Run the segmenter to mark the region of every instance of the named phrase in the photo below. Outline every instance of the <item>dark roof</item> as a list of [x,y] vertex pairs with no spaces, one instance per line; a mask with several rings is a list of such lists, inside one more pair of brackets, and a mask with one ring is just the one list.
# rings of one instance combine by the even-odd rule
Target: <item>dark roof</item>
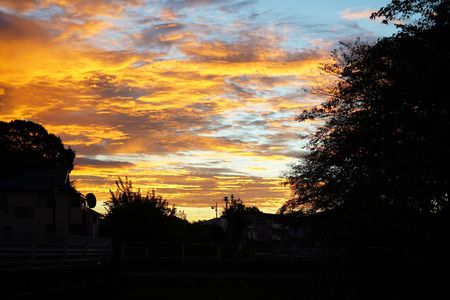
[[7,178],[0,179],[0,189],[6,190],[50,190],[56,188],[69,188],[69,174],[68,170],[64,169],[48,168],[26,168]]
[[104,215],[103,214],[96,211],[90,208],[88,208],[87,211],[88,214],[96,218],[102,218]]

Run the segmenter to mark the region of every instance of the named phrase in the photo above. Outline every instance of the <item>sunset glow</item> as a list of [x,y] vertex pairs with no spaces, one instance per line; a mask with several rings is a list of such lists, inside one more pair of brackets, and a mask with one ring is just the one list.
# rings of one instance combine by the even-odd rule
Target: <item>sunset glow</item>
[[[250,205],[256,205],[264,212],[275,212],[291,195],[289,189],[282,186],[281,173],[300,155],[306,140],[300,137],[313,131],[313,124],[299,124],[293,119],[296,114],[321,102],[321,97],[304,91],[327,83],[332,79],[320,69],[323,64],[330,61],[329,52],[341,41],[354,40],[355,36],[368,41],[392,33],[394,28],[368,19],[369,14],[389,1],[347,1],[297,1],[135,0],[131,1],[49,0],[0,0],[0,120],[28,119],[41,124],[49,131],[61,137],[63,143],[76,151],[76,165],[70,177],[82,193],[94,192],[100,201],[108,200],[116,178],[126,176],[143,191],[154,190],[186,213],[189,220],[208,219],[215,215],[210,206],[233,193]],[[95,209],[101,212],[105,209],[99,204]]]

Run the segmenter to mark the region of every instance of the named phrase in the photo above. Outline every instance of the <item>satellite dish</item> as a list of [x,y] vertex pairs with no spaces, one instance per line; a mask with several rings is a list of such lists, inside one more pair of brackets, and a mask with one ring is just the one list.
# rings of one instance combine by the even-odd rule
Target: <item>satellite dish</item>
[[94,194],[93,193],[89,193],[87,194],[86,195],[86,201],[89,208],[94,208],[96,205],[96,198]]

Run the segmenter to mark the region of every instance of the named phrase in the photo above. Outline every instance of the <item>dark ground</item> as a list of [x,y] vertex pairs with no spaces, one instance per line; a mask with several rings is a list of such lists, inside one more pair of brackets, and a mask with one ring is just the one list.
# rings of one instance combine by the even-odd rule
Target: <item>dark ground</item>
[[1,290],[0,299],[103,299],[107,298],[120,299],[225,299],[229,300],[250,299],[306,299],[310,300],[321,299],[447,299],[448,278],[446,273],[441,275],[437,270],[399,264],[387,264],[372,260],[360,265],[344,265],[337,263],[322,264],[278,262],[239,263],[195,262],[177,262],[118,265],[88,266],[80,268],[45,270],[11,271],[2,272],[0,284]]

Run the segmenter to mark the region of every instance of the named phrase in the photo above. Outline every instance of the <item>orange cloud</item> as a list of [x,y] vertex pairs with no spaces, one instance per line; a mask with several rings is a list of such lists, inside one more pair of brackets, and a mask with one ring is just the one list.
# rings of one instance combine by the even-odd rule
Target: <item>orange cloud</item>
[[136,6],[141,5],[145,2],[142,0],[127,0],[126,2],[119,0],[37,0],[2,0],[0,3],[1,6],[20,12],[27,12],[40,9],[47,9],[53,6],[57,6],[63,9],[66,14],[73,16],[95,16],[99,15],[104,16],[117,16],[123,13],[125,6]]
[[164,8],[160,11],[159,18],[160,16],[161,20],[168,21],[172,21],[177,19],[177,14],[173,9],[169,8]]
[[104,30],[109,28],[113,28],[113,25],[103,21],[93,20],[88,20],[83,23],[69,23],[65,24],[65,29],[63,33],[57,39],[66,40],[73,39],[80,40],[87,39],[99,34]]

